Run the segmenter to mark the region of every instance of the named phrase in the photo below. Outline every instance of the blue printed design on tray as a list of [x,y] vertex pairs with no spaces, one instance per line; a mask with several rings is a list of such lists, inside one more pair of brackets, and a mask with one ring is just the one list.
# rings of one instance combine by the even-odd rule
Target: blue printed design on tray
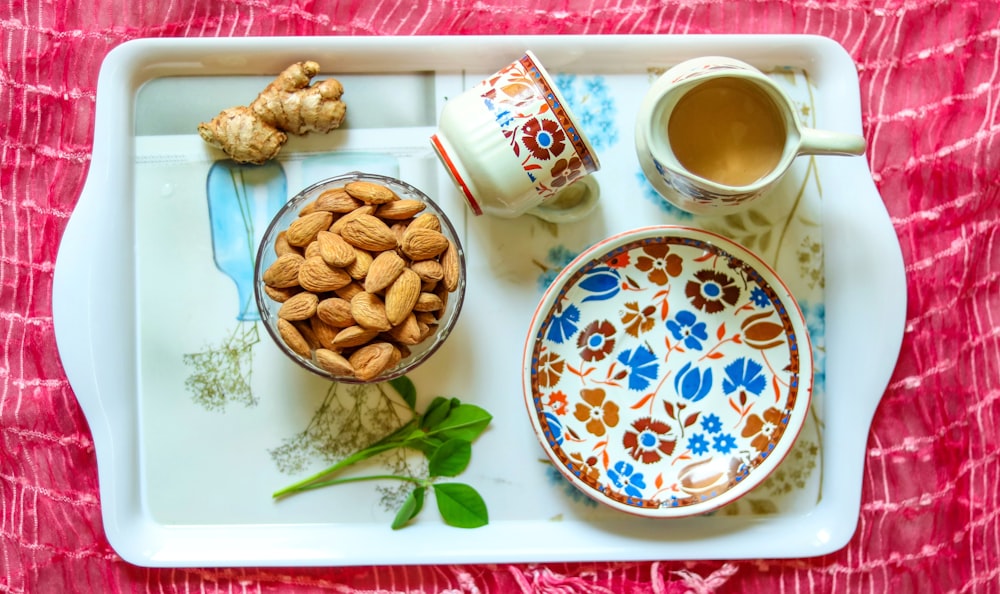
[[813,350],[814,368],[814,394],[822,394],[825,390],[825,307],[824,303],[817,303],[803,300],[798,303],[806,321]]
[[555,76],[554,82],[582,128],[587,139],[595,150],[609,148],[618,142],[619,135],[615,118],[617,113],[616,104],[604,76],[584,76],[563,73]]
[[257,247],[270,221],[287,199],[287,183],[283,168],[275,161],[260,165],[248,165],[229,160],[221,160],[213,163],[207,177],[206,187],[212,236],[213,257],[217,268],[232,279],[237,286],[239,299],[238,320],[243,321],[259,321],[259,315],[253,303],[253,273]]
[[573,252],[562,245],[558,245],[549,249],[544,261],[535,263],[543,270],[538,278],[537,285],[540,292],[544,292],[552,283],[560,272],[577,256],[579,252]]
[[661,196],[647,178],[641,170],[637,172],[635,177],[641,188],[641,195],[648,201],[658,206],[661,210],[672,218],[678,221],[689,221],[693,219],[693,215],[673,205]]

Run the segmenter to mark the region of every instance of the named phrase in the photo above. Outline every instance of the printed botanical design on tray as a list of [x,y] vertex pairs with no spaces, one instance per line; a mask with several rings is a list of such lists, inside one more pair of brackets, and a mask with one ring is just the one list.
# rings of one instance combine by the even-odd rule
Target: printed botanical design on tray
[[564,467],[597,493],[633,507],[685,507],[719,496],[746,478],[770,456],[786,450],[797,433],[785,431],[796,408],[808,400],[811,378],[810,359],[803,360],[799,349],[809,343],[795,328],[795,312],[757,268],[710,243],[695,238],[667,235],[636,240],[584,265],[567,280],[549,310],[542,313],[531,363],[531,386],[538,419],[550,448]]
[[[779,266],[779,258],[794,257],[800,261],[799,272],[812,286],[822,286],[823,279],[819,200],[807,201],[808,195],[822,200],[822,186],[815,156],[800,156],[779,184],[765,199],[757,200],[741,212],[723,217],[717,222],[706,218],[704,228],[727,235],[763,257],[769,258],[773,266]],[[783,89],[791,100],[802,124],[811,127],[817,126],[812,83],[807,72],[798,69],[782,68],[766,74]]]
[[[331,383],[323,399],[305,428],[299,433],[283,440],[281,445],[269,450],[272,461],[282,473],[291,476],[299,475],[318,463],[332,464],[374,443],[402,426],[412,415],[405,413],[388,384],[345,384]],[[379,456],[379,464],[386,472],[397,475],[419,476],[425,474],[425,468],[418,467],[418,458],[406,455],[404,450],[397,449]],[[382,505],[386,510],[396,509],[412,488],[412,484],[400,482],[375,485]]]
[[[502,70],[478,87],[486,107],[493,115],[501,131],[511,146],[515,155],[522,159],[522,168],[535,187],[538,194],[544,198],[550,198],[561,189],[596,169],[595,157],[590,153],[579,132],[570,120],[566,110],[530,57],[526,55]],[[551,171],[552,181],[548,184],[542,183],[536,173],[541,171]]]
[[184,364],[192,370],[185,383],[195,402],[207,409],[219,410],[230,404],[257,405],[257,400],[251,386],[253,348],[260,340],[257,324],[259,315],[255,306],[252,284],[257,245],[271,219],[286,201],[288,192],[285,172],[277,161],[258,166],[241,164],[228,160],[220,160],[213,163],[207,175],[206,189],[211,230],[213,259],[218,270],[230,278],[236,284],[238,296],[234,328],[219,344],[205,346],[203,351],[183,355]]
[[679,208],[663,198],[641,170],[636,172],[635,177],[641,188],[641,195],[648,201],[656,206],[674,221],[679,222],[689,222],[695,217],[692,214]]
[[[256,249],[264,230],[287,199],[288,193],[285,172],[277,160],[260,166],[239,164],[229,160],[213,162],[207,176],[206,188],[212,240],[212,253],[216,268],[236,284],[239,301],[234,308],[236,322],[232,332],[219,343],[200,352],[184,354],[183,359],[192,372],[184,381],[196,403],[209,410],[222,410],[229,404],[255,405],[259,402],[252,389],[253,349],[260,342],[259,315],[255,305],[252,286]],[[332,462],[368,445],[401,425],[404,421],[383,385],[353,386],[332,383],[306,428],[269,452],[280,472],[291,475],[299,473],[315,461]],[[415,474],[407,457],[398,452],[381,460],[388,472]],[[394,507],[406,493],[405,483],[377,488],[386,507]]]
[[555,75],[554,84],[578,121],[592,147],[598,151],[609,149],[619,141],[619,132],[616,118],[618,112],[615,99],[604,76],[596,75],[590,76],[564,73]]

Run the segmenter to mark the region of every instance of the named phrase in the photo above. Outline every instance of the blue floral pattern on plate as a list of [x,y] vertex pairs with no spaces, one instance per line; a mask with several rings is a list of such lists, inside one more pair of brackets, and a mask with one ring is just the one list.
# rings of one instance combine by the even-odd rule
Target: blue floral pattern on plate
[[715,234],[684,227],[651,227],[613,237],[593,247],[560,274],[544,296],[535,317],[525,350],[525,391],[536,432],[557,469],[585,494],[625,511],[652,516],[684,516],[709,511],[736,499],[765,478],[791,448],[807,415],[814,377],[806,323],[790,293],[774,272],[744,247]]

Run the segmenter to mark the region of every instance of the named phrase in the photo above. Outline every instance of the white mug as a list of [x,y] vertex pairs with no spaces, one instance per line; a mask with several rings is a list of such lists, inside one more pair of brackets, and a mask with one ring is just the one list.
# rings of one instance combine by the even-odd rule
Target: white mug
[[450,99],[442,109],[437,132],[430,140],[440,160],[476,215],[486,214],[509,218],[528,213],[553,222],[566,222],[583,218],[595,208],[599,194],[598,186],[588,176],[601,167],[597,156],[551,78],[532,52],[528,51],[523,56],[457,97]]
[[770,79],[753,66],[731,58],[711,56],[685,61],[666,71],[652,86],[643,99],[636,121],[636,152],[645,175],[664,198],[681,209],[697,214],[730,214],[761,196],[776,183],[799,155],[861,155],[865,149],[865,139],[860,135],[813,129],[800,125],[790,98]]

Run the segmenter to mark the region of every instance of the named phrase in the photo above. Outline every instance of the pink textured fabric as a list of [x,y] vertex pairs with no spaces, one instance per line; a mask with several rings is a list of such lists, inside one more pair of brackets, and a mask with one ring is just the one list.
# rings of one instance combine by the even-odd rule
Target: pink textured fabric
[[[174,0],[167,2],[28,0],[0,5],[0,341],[0,592],[643,592],[1000,592],[1000,425],[1000,10],[995,0],[541,0],[293,1],[282,7],[246,0]],[[804,560],[301,569],[147,570],[122,562],[103,536],[93,443],[83,416],[60,366],[52,330],[51,285],[58,242],[84,182],[91,154],[97,73],[107,51],[129,39],[151,36],[701,33],[819,33],[843,43],[859,67],[868,158],[903,248],[909,287],[908,322],[900,361],[874,422],[869,440],[859,529],[846,549],[821,558]]]

